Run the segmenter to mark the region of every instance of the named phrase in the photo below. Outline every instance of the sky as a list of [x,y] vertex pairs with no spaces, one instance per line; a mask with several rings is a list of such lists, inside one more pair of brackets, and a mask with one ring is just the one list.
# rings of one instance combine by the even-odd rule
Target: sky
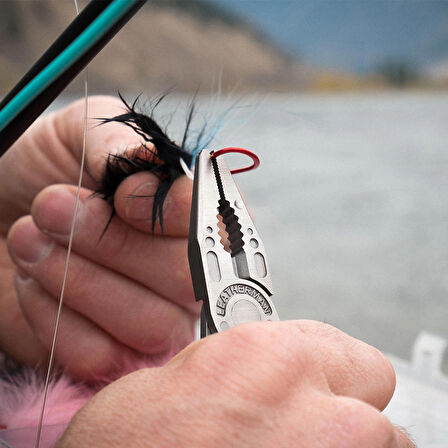
[[258,30],[270,37],[275,43],[294,55],[313,65],[363,73],[373,71],[386,62],[393,60],[406,63],[420,68],[448,60],[448,1],[444,0],[210,0],[237,13]]

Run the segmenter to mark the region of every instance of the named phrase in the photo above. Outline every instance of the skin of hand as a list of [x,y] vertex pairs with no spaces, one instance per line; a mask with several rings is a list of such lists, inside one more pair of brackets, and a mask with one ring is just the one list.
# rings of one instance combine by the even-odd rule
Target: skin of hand
[[144,448],[192,447],[287,448],[403,448],[416,446],[381,413],[391,398],[395,387],[395,374],[389,362],[378,350],[328,325],[311,321],[289,321],[246,324],[208,337],[190,345],[163,367],[138,370],[107,386],[79,411],[56,446],[62,448],[85,446],[104,448],[129,446]]
[[[165,234],[156,226],[155,235],[151,234],[152,199],[137,197],[154,194],[158,181],[151,173],[138,173],[127,178],[117,189],[114,205],[116,213],[106,233],[100,238],[112,212],[112,206],[91,194],[103,172],[107,155],[138,147],[141,143],[136,133],[124,126],[116,123],[99,126],[96,119],[88,119],[86,165],[81,192],[59,335],[55,355],[57,363],[76,378],[88,381],[107,377],[137,363],[144,358],[146,365],[161,365],[192,341],[199,308],[194,299],[187,259],[187,240],[192,184],[184,175],[175,182],[166,200],[164,208]],[[49,114],[35,123],[0,160],[0,349],[22,364],[45,366],[54,327],[75,200],[83,140],[84,100],[80,100],[57,112]],[[89,117],[110,117],[123,113],[123,103],[111,97],[90,97],[89,102]]]

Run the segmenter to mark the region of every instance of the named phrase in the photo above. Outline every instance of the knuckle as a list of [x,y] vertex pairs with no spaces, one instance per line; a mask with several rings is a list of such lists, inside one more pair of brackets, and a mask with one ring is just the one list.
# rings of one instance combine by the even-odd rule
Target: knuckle
[[295,380],[304,374],[313,371],[312,367],[315,363],[314,346],[310,341],[294,328],[279,322],[265,322],[261,323],[251,323],[235,327],[220,334],[214,339],[213,343],[203,347],[208,351],[219,353],[220,359],[227,359],[247,368],[262,368],[266,372],[275,372],[282,375],[286,379]]
[[347,335],[337,328],[327,323],[319,321],[309,320],[301,320],[297,321],[292,321],[289,323],[296,326],[299,330],[305,334],[312,336],[316,336],[320,337],[324,336],[328,337],[335,338],[347,337]]
[[[331,382],[337,385],[338,389],[344,385],[350,389],[354,385],[360,384],[364,382],[373,385],[369,388],[364,388],[363,397],[370,403],[374,403],[378,408],[382,408],[388,403],[394,392],[396,381],[394,369],[389,361],[383,353],[372,346],[350,336],[336,328],[324,323],[312,321],[300,321],[296,323],[302,332],[309,335],[320,347],[325,343],[321,356],[322,364],[330,374]],[[340,375],[335,375],[336,370]]]
[[131,346],[143,353],[152,354],[162,354],[169,353],[174,354],[193,341],[194,335],[194,320],[180,310],[172,310],[169,303],[163,303],[160,307],[166,306],[167,310],[159,314],[154,320],[165,323],[161,326],[148,326],[147,318],[141,320],[141,322],[130,337],[133,338]]
[[263,357],[263,358],[282,355],[280,348],[285,347],[297,346],[296,341],[292,334],[290,329],[278,323],[272,323],[264,322],[262,323],[250,323],[232,328],[232,329],[222,333],[223,337],[219,340],[223,350],[229,350],[243,357],[247,357],[248,353]]
[[[14,280],[18,306],[18,308],[14,307],[15,311],[13,321],[18,323],[25,317],[26,320],[31,329],[35,332],[35,328],[38,323],[39,319],[35,310],[39,308],[46,302],[42,300],[42,297],[45,293],[37,281],[30,277],[24,280],[19,280],[17,274]],[[48,327],[51,323],[47,323]]]
[[372,348],[372,355],[375,359],[375,363],[380,367],[382,372],[384,376],[388,381],[395,388],[396,377],[394,368],[388,358],[379,350],[373,347]]
[[371,355],[374,360],[373,363],[376,367],[377,374],[381,376],[383,381],[381,383],[383,386],[383,394],[387,397],[387,401],[389,401],[393,394],[395,389],[396,383],[396,375],[393,367],[391,363],[385,355],[379,350],[371,346]]
[[[91,264],[87,262],[82,262],[78,263],[72,263],[71,271],[68,277],[68,286],[70,293],[67,298],[70,303],[74,305],[72,298],[77,298],[76,302],[77,301],[82,298],[89,296],[90,289],[92,288],[92,283],[88,280],[92,278],[94,273]],[[56,287],[54,292],[56,293],[59,285],[55,285]]]
[[215,376],[221,375],[231,377],[244,372],[251,375],[257,375],[257,381],[270,381],[281,376],[285,384],[295,384],[305,378],[316,374],[316,365],[314,351],[314,345],[309,343],[305,337],[294,329],[279,322],[244,324],[211,336],[192,345],[194,350],[188,350],[188,357],[182,356],[183,359],[188,358],[187,364],[191,366],[193,371],[197,368],[212,370]]
[[216,400],[232,398],[234,404],[245,409],[276,405],[290,400],[294,394],[303,392],[312,386],[316,372],[312,364],[312,351],[300,333],[288,326],[280,323],[252,323],[239,326],[211,336],[190,346],[171,365],[182,370],[182,377],[203,390],[213,390]]
[[[120,100],[114,96],[108,95],[94,95],[89,98],[89,104],[92,110],[99,107],[104,108],[121,108],[122,104]],[[83,97],[74,101],[68,105],[62,111],[67,113],[72,117],[81,117],[78,119],[82,120],[85,106],[85,101]]]
[[357,446],[381,448],[385,448],[390,447],[395,438],[395,431],[393,426],[387,418],[379,411],[375,408],[362,401],[350,398],[342,397],[337,397],[338,403],[336,407],[334,415],[334,428],[336,428],[338,438],[343,446]]
[[120,359],[112,343],[108,344],[103,344],[95,350],[81,351],[72,354],[69,364],[65,366],[74,378],[89,381],[108,380],[116,367],[115,359]]
[[394,392],[396,383],[396,379],[394,370],[391,364],[384,354],[377,349],[367,344],[357,341],[359,345],[351,349],[349,346],[345,346],[343,352],[345,363],[345,368],[347,383],[354,384],[359,384],[363,382],[370,384],[370,388],[364,388],[363,398],[380,409],[384,408],[390,400]]

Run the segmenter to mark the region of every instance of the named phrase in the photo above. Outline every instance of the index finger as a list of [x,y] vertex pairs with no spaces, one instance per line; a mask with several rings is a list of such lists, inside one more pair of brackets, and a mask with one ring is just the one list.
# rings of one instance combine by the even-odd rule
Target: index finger
[[[159,180],[155,175],[148,172],[142,172],[133,175],[125,179],[120,185],[114,195],[114,208],[119,217],[125,222],[138,230],[145,232],[152,232],[152,220],[154,200],[154,196],[157,190],[159,184]],[[175,181],[170,189],[164,202],[162,211],[163,221],[163,234],[167,236],[184,237],[188,235],[190,216],[190,210],[192,194],[192,181],[185,176],[181,176]],[[162,232],[159,216],[153,230],[157,234],[161,234]]]

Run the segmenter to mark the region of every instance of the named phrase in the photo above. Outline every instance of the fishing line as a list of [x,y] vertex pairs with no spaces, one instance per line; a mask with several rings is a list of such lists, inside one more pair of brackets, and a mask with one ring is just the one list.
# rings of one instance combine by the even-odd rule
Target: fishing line
[[[54,363],[54,357],[57,340],[59,332],[61,318],[64,298],[68,274],[74,234],[79,206],[82,181],[85,162],[87,138],[88,97],[88,68],[85,69],[84,90],[84,107],[83,130],[83,136],[81,157],[80,166],[75,203],[69,238],[62,283],[59,300],[57,313],[49,359],[46,373],[42,405],[39,420],[37,432],[35,448],[39,448],[43,422],[52,368]],[[74,0],[77,16],[79,12],[78,0]]]

